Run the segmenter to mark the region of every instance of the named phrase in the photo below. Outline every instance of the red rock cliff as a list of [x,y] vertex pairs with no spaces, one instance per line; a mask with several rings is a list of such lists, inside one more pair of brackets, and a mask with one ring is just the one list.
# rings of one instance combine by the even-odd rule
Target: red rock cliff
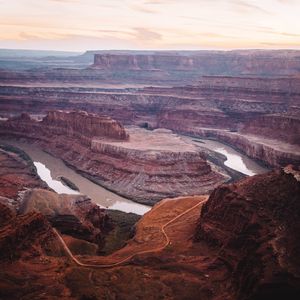
[[61,111],[50,111],[47,115],[42,121],[41,125],[45,125],[53,127],[59,129],[59,131],[63,131],[71,136],[79,134],[90,138],[93,137],[103,137],[124,140],[128,139],[128,135],[125,130],[123,126],[118,122],[106,116],[100,116],[95,114],[89,113],[82,111],[73,111],[69,112]]
[[299,237],[300,223],[299,219],[300,211],[300,182],[291,174],[287,174],[282,171],[275,171],[270,173],[251,177],[234,184],[221,186],[214,191],[202,210],[195,236],[195,241],[205,241],[214,248],[219,250],[219,257],[228,267],[232,274],[232,280],[235,292],[234,299],[289,299],[296,299],[300,292],[299,286],[300,280],[300,246]]

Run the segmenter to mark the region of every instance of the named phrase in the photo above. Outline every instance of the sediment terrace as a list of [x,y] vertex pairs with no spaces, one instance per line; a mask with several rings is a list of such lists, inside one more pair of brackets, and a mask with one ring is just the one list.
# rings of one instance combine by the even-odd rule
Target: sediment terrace
[[[152,204],[166,197],[175,197],[181,195],[192,195],[202,193],[207,193],[220,184],[231,179],[225,172],[219,173],[208,164],[204,156],[196,146],[187,143],[179,137],[168,130],[160,130],[148,131],[144,129],[131,127],[126,131],[118,122],[110,121],[112,128],[98,134],[96,129],[94,136],[84,134],[86,125],[89,134],[90,122],[77,122],[83,115],[88,118],[88,114],[81,112],[69,112],[51,112],[41,121],[36,121],[24,114],[19,117],[0,122],[0,135],[7,137],[22,138],[37,143],[48,152],[62,159],[80,173],[106,188],[135,201],[146,204]],[[69,123],[71,115],[72,120],[82,126],[81,131],[75,131]],[[116,138],[112,138],[112,133],[117,124],[122,135],[115,133]],[[103,127],[100,122],[99,128]]]

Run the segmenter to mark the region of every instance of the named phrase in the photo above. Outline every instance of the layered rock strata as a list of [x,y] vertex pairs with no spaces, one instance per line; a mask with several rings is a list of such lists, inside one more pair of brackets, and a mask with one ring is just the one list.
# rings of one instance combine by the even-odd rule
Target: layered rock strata
[[[268,164],[276,166],[280,164],[284,166],[286,162],[298,163],[299,151],[295,146],[299,145],[300,95],[300,81],[298,77],[284,78],[262,78],[215,76],[205,76],[198,80],[196,85],[170,88],[162,87],[151,87],[140,89],[135,88],[127,89],[122,88],[72,87],[17,87],[10,86],[0,88],[0,110],[3,116],[9,116],[7,112],[15,113],[27,111],[33,114],[41,114],[50,109],[81,109],[111,116],[124,124],[132,124],[142,126],[146,128],[168,128],[182,134],[192,134],[202,137],[201,133],[206,129],[215,129],[216,137],[224,135],[226,129],[227,142],[254,158],[259,159]],[[247,138],[235,145],[236,136],[230,135],[230,132],[236,132]],[[260,145],[249,151],[253,143],[257,144],[258,140]],[[252,141],[251,135],[257,140]],[[263,142],[269,140],[267,144]]]
[[30,139],[36,142],[49,152],[61,158],[81,173],[103,186],[135,201],[152,204],[163,198],[187,194],[207,193],[219,184],[229,179],[228,176],[214,172],[196,147],[188,144],[175,135],[168,131],[159,130],[151,132],[144,129],[134,128],[129,130],[129,140],[117,140],[110,137],[96,136],[87,139],[84,135],[77,136],[71,129],[71,134],[65,133],[67,129],[55,121],[53,125],[49,125],[49,118],[45,117],[42,121],[38,122],[24,117],[1,122],[1,134],[14,137]]
[[111,53],[95,54],[93,68],[114,71],[119,70],[134,71],[150,70],[170,71],[175,70],[186,71],[194,71],[200,74],[225,74],[229,75],[234,74],[252,74],[275,75],[299,74],[299,70],[300,62],[297,51],[261,51],[249,50],[247,51],[205,51],[178,53],[164,52],[149,54],[145,53],[141,54],[129,53],[113,54]]
[[300,192],[300,183],[294,173],[288,174],[281,169],[267,174],[254,176],[230,185],[224,185],[216,189],[212,194],[202,210],[195,234],[195,242],[204,241],[218,252],[218,256],[227,266],[231,272],[235,292],[234,299],[279,299],[285,297],[296,300],[300,293],[299,285],[300,279],[300,261],[299,256],[300,244],[297,236],[300,228],[299,218],[300,208],[299,196]]

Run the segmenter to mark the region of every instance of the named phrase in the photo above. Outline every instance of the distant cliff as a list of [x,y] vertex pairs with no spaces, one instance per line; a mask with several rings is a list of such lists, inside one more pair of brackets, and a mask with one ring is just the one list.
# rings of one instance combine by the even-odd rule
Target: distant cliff
[[125,71],[132,70],[157,70],[166,71],[170,70],[195,71],[200,74],[211,75],[223,74],[224,75],[255,75],[253,74],[266,76],[291,75],[300,74],[300,58],[296,51],[205,51],[200,52],[192,52],[187,54],[167,52],[144,54],[127,53],[115,54],[110,54],[106,53],[102,54],[95,54],[93,68],[114,71],[121,70]]

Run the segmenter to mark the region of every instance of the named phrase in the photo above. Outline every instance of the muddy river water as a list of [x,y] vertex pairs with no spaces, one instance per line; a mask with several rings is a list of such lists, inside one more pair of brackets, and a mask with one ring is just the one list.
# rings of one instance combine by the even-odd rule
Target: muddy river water
[[191,139],[198,144],[198,145],[222,154],[226,156],[226,161],[223,163],[228,167],[246,175],[250,176],[267,172],[269,170],[259,164],[254,160],[243,154],[237,151],[231,147],[217,141],[204,139]]
[[[8,143],[13,145],[25,151],[32,159],[37,169],[38,174],[48,185],[50,187],[58,193],[75,194],[84,194],[91,198],[95,203],[102,207],[107,208],[120,210],[126,212],[131,212],[142,215],[151,209],[151,207],[134,202],[116,194],[94,183],[77,173],[72,169],[65,165],[62,160],[54,157],[40,149],[38,146],[16,141],[9,141]],[[195,143],[202,147],[205,147],[214,151],[221,153],[226,156],[225,165],[231,168],[247,175],[253,175],[266,172],[267,170],[248,157],[236,151],[232,148],[216,141],[195,139],[189,138]],[[63,184],[58,178],[61,176],[65,177],[74,183],[79,188],[80,192],[74,190]]]

